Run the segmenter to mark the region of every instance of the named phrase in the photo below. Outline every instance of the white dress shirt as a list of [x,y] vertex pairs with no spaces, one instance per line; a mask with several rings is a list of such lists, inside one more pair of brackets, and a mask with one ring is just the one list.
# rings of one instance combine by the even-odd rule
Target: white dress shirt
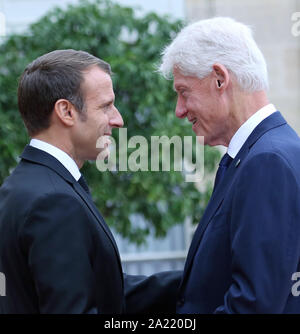
[[29,145],[46,152],[51,155],[59,161],[60,161],[63,166],[70,172],[75,179],[77,182],[81,176],[81,174],[77,165],[73,159],[66,153],[60,149],[46,142],[36,139],[31,139],[30,143]]
[[274,105],[273,104],[269,104],[260,109],[254,114],[244,123],[242,125],[237,131],[232,138],[229,144],[227,152],[230,156],[234,159],[247,139],[259,123],[260,123],[266,118],[276,111],[277,111]]

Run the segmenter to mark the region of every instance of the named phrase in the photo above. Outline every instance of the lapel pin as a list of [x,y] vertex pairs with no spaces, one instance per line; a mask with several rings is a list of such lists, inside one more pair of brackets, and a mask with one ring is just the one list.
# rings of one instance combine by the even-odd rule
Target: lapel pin
[[239,158],[235,165],[236,169],[238,167],[241,161]]

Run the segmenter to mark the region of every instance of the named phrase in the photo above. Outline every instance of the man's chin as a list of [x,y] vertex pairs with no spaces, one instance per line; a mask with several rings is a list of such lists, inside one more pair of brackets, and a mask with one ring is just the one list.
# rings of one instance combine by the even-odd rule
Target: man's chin
[[99,152],[98,153],[95,159],[93,160],[102,160],[106,161],[108,160],[110,155],[110,151],[108,147],[104,149]]

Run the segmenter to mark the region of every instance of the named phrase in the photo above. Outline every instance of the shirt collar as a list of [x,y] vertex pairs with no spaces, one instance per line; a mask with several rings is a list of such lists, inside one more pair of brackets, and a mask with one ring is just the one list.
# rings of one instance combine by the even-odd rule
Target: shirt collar
[[73,159],[66,153],[60,149],[46,142],[36,139],[31,139],[31,140],[29,145],[46,152],[47,153],[51,155],[59,161],[71,174],[75,179],[77,182],[81,176],[81,174],[78,167]]
[[276,111],[276,109],[274,105],[273,104],[269,104],[260,109],[255,113],[244,123],[241,126],[236,132],[232,138],[229,144],[227,152],[232,158],[235,158],[241,148],[257,125],[263,121],[266,118]]

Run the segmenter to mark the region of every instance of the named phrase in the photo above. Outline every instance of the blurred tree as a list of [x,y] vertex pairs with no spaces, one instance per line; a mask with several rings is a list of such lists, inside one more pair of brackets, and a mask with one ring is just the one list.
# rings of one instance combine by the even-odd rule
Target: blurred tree
[[[133,9],[121,6],[105,0],[82,1],[77,5],[70,6],[65,10],[55,8],[33,25],[23,35],[10,35],[0,48],[0,184],[15,167],[24,146],[29,140],[17,109],[17,90],[18,78],[28,63],[43,54],[56,49],[73,49],[84,50],[109,62],[114,73],[113,79],[116,96],[116,105],[122,114],[129,138],[136,135],[144,136],[150,144],[152,136],[191,136],[192,131],[189,123],[176,119],[174,113],[176,96],[172,88],[172,82],[166,80],[156,73],[155,69],[159,61],[162,49],[178,31],[182,26],[182,22],[152,13],[142,16],[136,16]],[[157,236],[164,236],[167,230],[175,224],[182,223],[187,216],[193,217],[193,222],[198,222],[208,201],[211,191],[211,184],[205,185],[203,191],[199,192],[193,183],[185,182],[184,175],[180,172],[147,172],[137,171],[99,172],[95,164],[89,162],[82,167],[92,191],[95,202],[109,224],[129,240],[138,244],[143,243],[152,228]],[[205,175],[214,170],[216,161],[220,158],[219,151],[205,147]],[[142,217],[143,225],[136,224],[136,217]],[[113,133],[118,143],[118,130]]]

